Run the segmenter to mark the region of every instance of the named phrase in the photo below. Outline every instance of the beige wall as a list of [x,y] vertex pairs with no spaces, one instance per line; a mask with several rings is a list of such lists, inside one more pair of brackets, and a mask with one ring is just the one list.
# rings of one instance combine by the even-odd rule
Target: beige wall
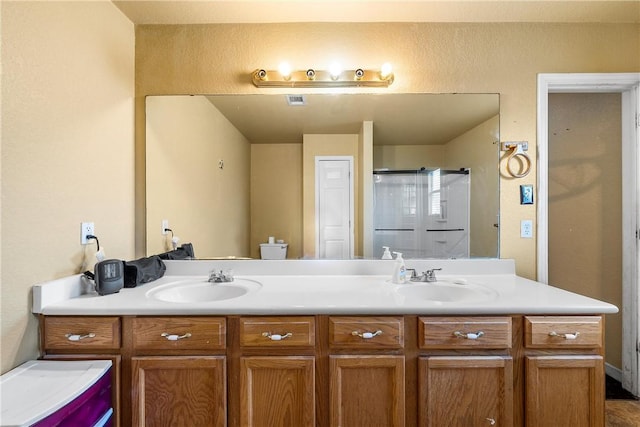
[[369,258],[373,257],[373,209],[364,209],[364,206],[373,206],[373,161],[374,157],[373,146],[373,142],[374,138],[372,121],[364,121],[362,125],[361,129],[358,135],[358,156],[359,160],[358,171],[358,180],[359,184],[358,193],[358,197],[355,208],[356,221],[358,226],[356,230],[356,240],[355,253],[360,254],[365,258]]
[[498,229],[493,225],[498,223],[497,212],[490,209],[483,209],[484,206],[499,206],[499,182],[496,165],[498,154],[498,145],[495,138],[499,133],[499,117],[495,116],[445,144],[444,167],[450,169],[469,168],[471,172],[471,183],[470,208],[472,213],[470,224],[470,253],[472,257],[495,257],[498,240]]
[[252,144],[251,149],[251,239],[250,256],[254,258],[260,258],[259,243],[266,243],[269,236],[273,236],[277,239],[281,239],[288,243],[287,258],[296,259],[302,257],[302,144]]
[[[157,254],[170,249],[171,235],[163,236],[161,232],[162,219],[167,219],[174,235],[180,237],[180,243],[192,242],[197,258],[234,256],[249,257],[250,216],[249,211],[250,143],[220,112],[206,97],[178,96],[151,96],[146,99],[147,125],[146,164],[155,166],[147,169],[146,209],[147,213],[147,254]],[[219,168],[219,161],[223,161],[223,168]]]
[[373,159],[374,169],[420,169],[421,167],[430,168],[434,168],[441,167],[444,163],[444,155],[445,153],[443,145],[374,145],[373,150]]
[[[1,2],[2,70],[2,190],[1,349],[1,371],[5,372],[24,361],[38,356],[37,318],[31,312],[31,286],[37,283],[81,272],[85,248],[80,243],[80,222],[93,221],[101,244],[109,257],[128,259],[134,257],[134,27],[112,3],[102,2]],[[96,249],[93,245],[86,248],[90,259]]]
[[[562,288],[609,302],[617,306],[622,307],[622,250],[621,134],[621,94],[549,94],[549,283]],[[621,369],[622,313],[607,315],[605,327],[607,362]]]

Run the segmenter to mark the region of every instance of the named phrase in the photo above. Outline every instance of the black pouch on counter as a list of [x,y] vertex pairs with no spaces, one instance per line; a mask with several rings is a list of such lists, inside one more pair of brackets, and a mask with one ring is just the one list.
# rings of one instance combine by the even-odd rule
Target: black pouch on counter
[[175,260],[194,259],[195,257],[192,243],[185,243],[176,249],[172,251],[166,252],[158,255],[161,259],[168,260]]
[[138,285],[153,281],[163,277],[166,270],[166,266],[160,257],[156,255],[132,261],[124,261],[124,288],[132,288]]

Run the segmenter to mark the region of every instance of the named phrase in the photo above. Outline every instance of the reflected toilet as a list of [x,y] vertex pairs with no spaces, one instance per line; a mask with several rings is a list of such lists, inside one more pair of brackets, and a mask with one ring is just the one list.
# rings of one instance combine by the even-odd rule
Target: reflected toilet
[[260,246],[261,259],[266,260],[279,260],[286,259],[288,243],[274,243],[273,244],[267,243],[261,243]]

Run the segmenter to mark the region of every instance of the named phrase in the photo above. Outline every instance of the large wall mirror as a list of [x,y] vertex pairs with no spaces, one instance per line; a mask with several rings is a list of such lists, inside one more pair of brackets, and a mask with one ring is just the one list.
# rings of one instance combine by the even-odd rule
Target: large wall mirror
[[[405,253],[405,258],[437,258],[498,257],[499,177],[499,94],[270,94],[266,95],[154,96],[146,97],[146,243],[148,255],[170,250],[172,236],[193,244],[197,258],[261,258],[261,247],[271,238],[286,245],[286,258],[380,258],[383,245]],[[172,231],[164,233],[164,220]]]

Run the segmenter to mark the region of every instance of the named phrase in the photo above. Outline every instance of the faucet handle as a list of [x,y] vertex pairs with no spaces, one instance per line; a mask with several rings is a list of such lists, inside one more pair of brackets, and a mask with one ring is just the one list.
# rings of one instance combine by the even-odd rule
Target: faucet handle
[[426,279],[426,281],[433,282],[434,282],[437,280],[435,272],[438,271],[442,270],[442,268],[432,268],[434,269],[429,269],[424,272],[423,274],[425,275]]
[[405,271],[410,271],[411,273],[410,279],[416,279],[418,276],[415,268],[406,268]]

